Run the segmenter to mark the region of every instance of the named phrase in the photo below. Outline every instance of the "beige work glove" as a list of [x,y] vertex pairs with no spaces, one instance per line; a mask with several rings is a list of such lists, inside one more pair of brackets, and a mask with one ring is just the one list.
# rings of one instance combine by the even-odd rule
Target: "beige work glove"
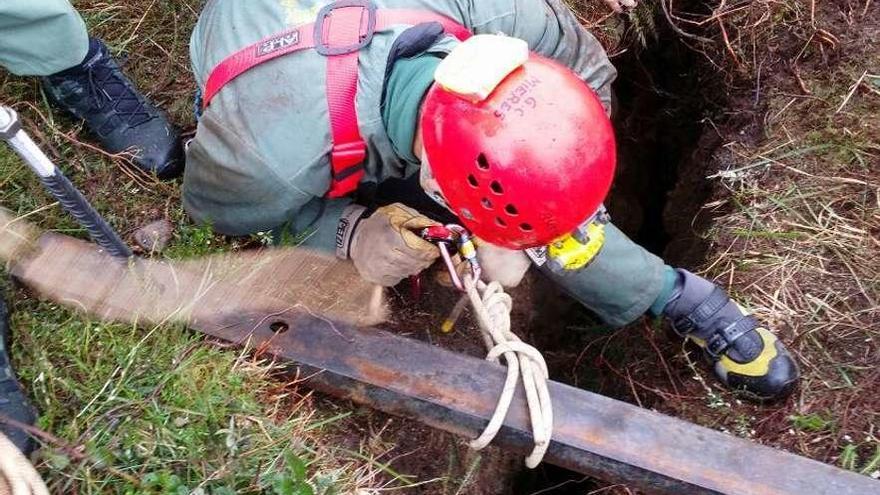
[[394,286],[407,277],[418,274],[431,266],[440,254],[438,247],[420,238],[418,231],[438,223],[399,203],[377,209],[370,217],[362,218],[365,208],[356,206],[348,208],[341,219],[337,240],[337,254],[341,257],[351,259],[362,277],[366,280],[388,288]]

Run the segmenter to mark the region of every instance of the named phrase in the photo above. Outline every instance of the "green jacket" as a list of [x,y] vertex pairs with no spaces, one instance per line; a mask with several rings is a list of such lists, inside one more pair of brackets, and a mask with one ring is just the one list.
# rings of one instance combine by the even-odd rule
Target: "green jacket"
[[0,66],[17,75],[45,76],[59,72],[81,63],[87,54],[89,47],[88,33],[81,17],[67,0],[0,0]]
[[[330,181],[329,155],[331,142],[325,92],[325,58],[311,50],[285,56],[252,69],[226,86],[214,99],[199,122],[197,134],[188,147],[183,197],[186,210],[197,221],[211,223],[217,231],[235,236],[271,230],[289,223],[296,229],[315,228],[306,244],[332,250],[338,217],[352,199],[325,200]],[[532,50],[567,65],[597,92],[610,109],[610,84],[617,74],[598,41],[583,28],[562,0],[374,0],[379,8],[428,8],[457,20],[475,33],[501,33],[527,40]],[[261,39],[300,24],[313,22],[319,8],[330,2],[310,0],[210,0],[202,13],[191,38],[192,70],[201,89],[212,69],[229,55]],[[407,164],[394,151],[383,124],[380,105],[389,50],[399,35],[411,26],[400,25],[376,34],[371,44],[359,53],[360,75],[356,104],[363,138],[368,144],[365,181],[378,183],[386,179],[408,177],[418,168]],[[428,51],[442,53],[451,50],[458,41],[448,36]]]

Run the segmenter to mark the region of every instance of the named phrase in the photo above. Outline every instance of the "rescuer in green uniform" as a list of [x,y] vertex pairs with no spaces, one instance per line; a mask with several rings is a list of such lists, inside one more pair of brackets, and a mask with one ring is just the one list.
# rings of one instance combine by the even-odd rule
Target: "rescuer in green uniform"
[[[646,314],[669,317],[678,333],[701,346],[713,363],[715,374],[726,385],[761,400],[787,396],[798,380],[798,367],[781,342],[713,283],[682,269],[674,269],[636,244],[611,224],[601,205],[614,173],[614,141],[608,117],[615,71],[601,46],[561,0],[390,0],[340,2],[257,0],[212,0],[204,8],[191,40],[192,66],[204,100],[197,134],[188,148],[183,201],[190,216],[232,236],[287,229],[306,237],[304,244],[352,259],[364,278],[389,287],[425,269],[439,257],[435,246],[418,237],[419,230],[436,223],[425,215],[441,218],[440,204],[483,241],[479,253],[487,275],[512,287],[533,264],[610,325],[625,325]],[[472,34],[506,34],[462,41]]]

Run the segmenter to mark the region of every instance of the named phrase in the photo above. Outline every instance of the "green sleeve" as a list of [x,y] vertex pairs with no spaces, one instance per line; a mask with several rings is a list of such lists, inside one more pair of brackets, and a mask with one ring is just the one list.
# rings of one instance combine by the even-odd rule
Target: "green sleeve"
[[552,270],[546,264],[539,269],[574,298],[597,315],[608,325],[620,327],[631,323],[644,314],[663,296],[669,282],[668,274],[671,270],[663,261],[634,242],[610,222],[606,227],[606,241],[600,252],[586,267],[576,271],[560,272]]
[[331,253],[335,253],[336,243],[336,235],[339,222],[345,208],[352,204],[352,198],[342,198],[330,200],[322,198],[316,198],[297,212],[288,228],[288,232],[293,233],[293,241],[297,245]]

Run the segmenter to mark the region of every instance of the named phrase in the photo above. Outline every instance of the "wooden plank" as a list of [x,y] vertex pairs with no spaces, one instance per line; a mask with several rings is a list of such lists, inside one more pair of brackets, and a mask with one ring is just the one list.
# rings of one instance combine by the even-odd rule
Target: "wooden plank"
[[[169,322],[189,322],[229,311],[248,311],[294,309],[357,325],[369,325],[384,321],[386,309],[380,288],[361,279],[353,265],[314,251],[290,248],[217,254],[186,261],[163,261],[143,259],[127,261],[114,258],[96,249],[94,245],[65,236],[44,233],[31,251],[14,265],[14,274],[24,280],[45,297],[65,304],[103,319],[150,324]],[[4,231],[0,241],[7,237]]]

